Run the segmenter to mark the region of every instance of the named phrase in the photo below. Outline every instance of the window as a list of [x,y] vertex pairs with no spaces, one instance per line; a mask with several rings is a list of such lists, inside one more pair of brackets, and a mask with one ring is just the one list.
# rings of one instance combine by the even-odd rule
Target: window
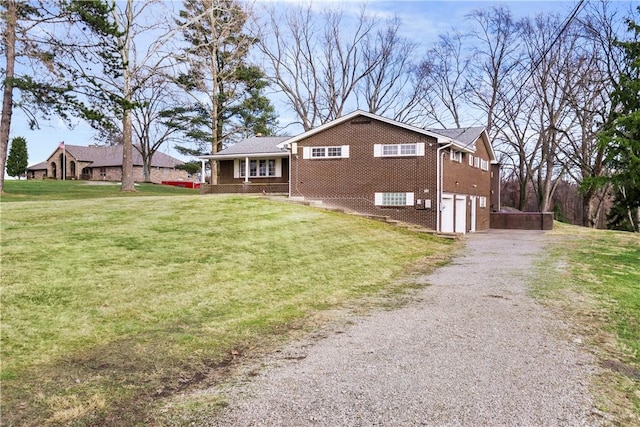
[[486,208],[486,204],[487,200],[485,196],[480,196],[479,199],[479,204],[480,208]]
[[349,145],[343,145],[341,146],[310,147],[303,147],[303,159],[316,159],[339,158],[349,158]]
[[474,160],[474,167],[478,168],[480,167],[480,163],[481,159],[479,157],[475,157]]
[[450,152],[450,159],[453,161],[460,163],[462,162],[463,154],[461,151],[455,150],[452,149]]
[[469,166],[474,166],[474,156],[471,154],[468,155]]
[[397,145],[383,145],[382,148],[382,155],[385,156],[393,156],[398,155],[398,150],[399,146]]
[[[249,162],[249,177],[277,177],[281,176],[281,164],[280,159],[251,159]],[[235,165],[234,178],[245,178],[246,164],[246,160],[236,160]]]
[[487,160],[481,159],[481,169],[485,171],[488,171],[489,169],[489,162]]
[[327,157],[326,150],[328,149],[325,147],[316,147],[311,149],[313,150],[311,151],[313,159],[314,158],[323,157]]
[[100,168],[99,173],[100,171],[100,176],[102,177],[106,177],[106,168]]
[[425,143],[411,143],[409,144],[374,144],[374,157],[382,157],[405,156],[423,156],[425,149]]
[[378,193],[375,193],[375,206],[412,206],[414,202],[414,193],[410,192],[382,192]]

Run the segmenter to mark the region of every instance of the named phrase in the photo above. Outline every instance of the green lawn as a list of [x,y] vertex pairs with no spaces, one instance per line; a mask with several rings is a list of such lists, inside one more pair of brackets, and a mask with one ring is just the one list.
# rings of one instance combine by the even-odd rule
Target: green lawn
[[[371,220],[261,198],[178,195],[148,196],[149,192],[167,190],[160,186],[141,186],[135,195],[120,195],[117,189],[69,182],[42,181],[30,183],[9,181],[0,205],[2,262],[2,344],[1,348],[2,416],[4,425],[148,425],[157,422],[157,411],[163,400],[193,383],[211,381],[211,372],[222,371],[231,358],[266,348],[287,336],[288,331],[303,327],[325,309],[363,303],[363,297],[397,293],[411,285],[395,280],[416,268],[427,269],[445,261],[456,245],[449,241],[408,231]],[[168,188],[173,192],[193,195],[193,190]],[[75,193],[60,195],[51,186]]]
[[615,413],[621,425],[636,425],[640,420],[640,235],[633,233],[594,230],[556,223],[552,237],[558,241],[551,249],[551,257],[543,263],[544,277],[536,291],[545,301],[557,306],[576,323],[580,334],[585,336],[606,372],[597,385],[604,410]]
[[0,198],[0,202],[33,201],[56,200],[72,200],[94,198],[117,197],[130,197],[156,195],[199,195],[198,190],[155,184],[145,183],[135,185],[136,192],[120,192],[120,183],[108,182],[61,180],[5,180],[4,185],[5,194]]

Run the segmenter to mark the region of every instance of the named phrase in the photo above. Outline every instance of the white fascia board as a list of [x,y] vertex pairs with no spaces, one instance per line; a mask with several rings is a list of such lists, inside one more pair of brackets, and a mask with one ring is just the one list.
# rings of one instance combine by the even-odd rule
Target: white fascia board
[[463,144],[458,141],[451,139],[444,139],[440,141],[437,142],[440,144],[445,145],[449,144],[450,145],[454,148],[459,151],[470,153],[475,153],[475,147],[474,145],[473,149]]
[[490,162],[494,163],[492,162],[498,163],[497,161],[497,157],[492,144],[490,140],[489,139],[486,129],[483,131],[481,135],[484,142],[488,150],[490,158]]
[[204,160],[208,160],[212,159],[219,160],[235,159],[240,158],[240,159],[249,158],[270,158],[279,157],[283,158],[285,157],[289,157],[290,153],[288,152],[268,152],[266,153],[253,153],[239,154],[241,153],[233,154],[219,154],[198,156],[197,158]]
[[420,128],[399,122],[361,110],[356,110],[346,115],[338,118],[332,121],[284,141],[278,144],[279,149],[314,135],[339,124],[349,121],[356,117],[361,116],[376,120],[412,131],[421,134],[436,138],[438,143],[448,143],[450,140],[442,135]]

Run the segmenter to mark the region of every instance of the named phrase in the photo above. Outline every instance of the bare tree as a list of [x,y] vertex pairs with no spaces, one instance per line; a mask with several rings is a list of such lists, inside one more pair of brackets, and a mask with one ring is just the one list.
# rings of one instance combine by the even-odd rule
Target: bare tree
[[149,78],[142,76],[145,83],[141,90],[136,91],[133,95],[135,107],[132,111],[132,126],[134,145],[134,149],[140,153],[143,161],[143,174],[145,182],[151,182],[151,165],[154,154],[169,142],[179,132],[178,128],[164,125],[164,112],[169,108],[178,105],[179,101],[175,95],[177,87],[167,77],[160,73],[155,73]]
[[596,184],[607,172],[604,162],[605,146],[598,143],[598,132],[612,123],[618,106],[613,105],[610,95],[624,66],[623,53],[615,41],[621,32],[623,19],[611,2],[598,2],[587,6],[585,15],[580,18],[581,36],[585,65],[582,69],[584,73],[580,83],[571,94],[570,105],[579,122],[579,128],[577,132],[570,134],[568,144],[562,148],[565,159],[571,162],[567,172],[581,186],[582,200],[582,226],[598,227],[603,223],[604,207],[609,189],[608,185],[600,186]]
[[462,127],[463,121],[464,108],[467,104],[466,81],[469,71],[471,59],[466,50],[465,44],[466,36],[459,32],[455,31],[440,36],[438,42],[427,53],[423,62],[418,66],[415,91],[420,99],[419,103],[425,118],[423,123],[428,125],[437,124],[443,127]]
[[469,62],[467,82],[465,89],[470,99],[470,103],[485,114],[485,125],[490,138],[496,137],[499,133],[499,129],[493,129],[498,121],[495,117],[498,112],[501,97],[510,96],[521,89],[515,80],[506,77],[513,73],[523,71],[518,68],[520,61],[520,44],[521,36],[520,25],[512,16],[509,9],[504,5],[483,10],[475,10],[468,17],[472,24],[472,28],[470,37],[474,46],[472,52],[474,60]]
[[401,21],[396,17],[388,21],[385,27],[376,31],[374,36],[369,37],[363,47],[364,51],[365,69],[371,70],[365,76],[358,90],[358,98],[363,99],[367,106],[368,111],[375,114],[386,115],[405,122],[413,121],[410,117],[417,104],[418,98],[412,95],[411,86],[411,73],[413,66],[410,62],[417,47],[416,43],[400,36]]
[[[134,191],[132,111],[135,107],[139,91],[144,90],[147,80],[155,73],[146,71],[152,69],[159,72],[166,57],[161,51],[172,29],[163,27],[168,13],[165,2],[158,0],[143,2],[128,0],[108,6],[97,2],[71,1],[71,17],[86,31],[79,31],[78,26],[72,27],[66,37],[67,61],[59,64],[75,79],[74,90],[86,99],[91,108],[79,111],[94,127],[112,136],[112,140],[121,141],[123,146],[122,191]],[[99,12],[100,20],[96,19],[95,12]]]
[[265,20],[257,24],[261,29],[259,48],[267,62],[266,73],[286,98],[288,106],[294,111],[303,129],[308,130],[341,116],[347,108],[354,108],[360,105],[375,113],[389,113],[396,117],[406,114],[416,102],[412,92],[405,90],[410,82],[411,56],[415,49],[415,44],[399,35],[400,21],[396,18],[384,22],[378,18],[369,16],[364,5],[357,15],[349,15],[338,9],[315,12],[311,5],[293,7],[283,11],[274,8],[265,8]]

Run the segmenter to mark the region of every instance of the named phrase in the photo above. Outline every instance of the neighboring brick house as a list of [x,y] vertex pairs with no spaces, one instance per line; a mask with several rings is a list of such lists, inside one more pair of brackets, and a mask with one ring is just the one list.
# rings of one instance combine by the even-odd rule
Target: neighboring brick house
[[[27,179],[42,179],[46,178],[63,179],[63,174],[65,179],[101,181],[121,181],[122,171],[123,147],[119,145],[115,146],[79,146],[66,144],[63,150],[61,145],[52,153],[46,161],[29,167],[27,173]],[[158,183],[162,181],[179,180],[189,180],[189,175],[185,170],[175,169],[184,162],[157,151],[153,156],[150,171],[151,182]],[[133,153],[133,166],[134,182],[144,182],[142,155],[134,148]]]
[[[443,232],[465,233],[489,228],[491,210],[499,208],[498,191],[499,167],[485,129],[478,127],[446,130],[422,129],[362,111],[357,111],[297,136],[265,139],[260,154],[252,152],[260,138],[252,138],[206,158],[218,161],[220,166],[219,185],[209,187],[211,192],[252,192],[251,184],[265,182],[258,159],[265,160],[277,155],[289,168],[288,175],[282,170],[279,183],[289,182],[288,194],[292,198],[321,201],[325,204],[367,214],[384,216]],[[269,187],[263,186],[261,191],[270,191]],[[236,187],[223,187],[234,182]]]

